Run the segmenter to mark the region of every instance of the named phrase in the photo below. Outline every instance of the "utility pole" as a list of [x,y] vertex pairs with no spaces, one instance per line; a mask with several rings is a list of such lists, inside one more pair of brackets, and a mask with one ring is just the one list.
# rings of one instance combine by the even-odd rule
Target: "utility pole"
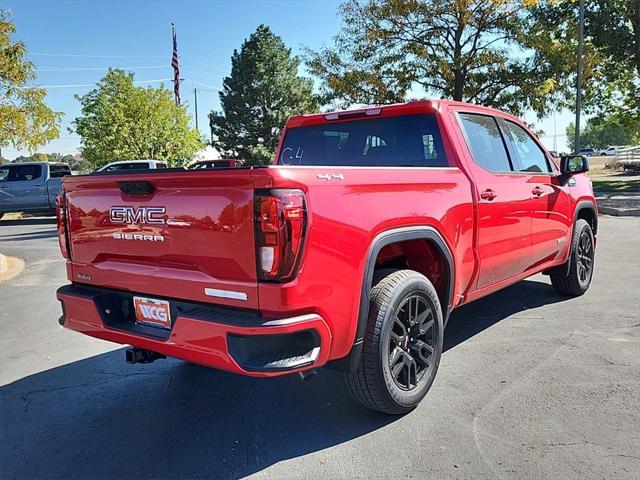
[[199,132],[198,123],[198,112],[197,93],[197,88],[194,87],[194,96],[195,116],[195,122],[196,130],[198,130]]
[[556,153],[558,152],[557,145],[557,132],[556,115],[557,111],[555,109],[553,114],[554,128],[554,134],[553,145],[553,149]]
[[580,121],[581,99],[581,88],[583,60],[583,46],[584,24],[584,0],[579,0],[578,38],[577,69],[576,94],[576,100],[575,139],[575,153],[579,152],[581,147],[580,142]]

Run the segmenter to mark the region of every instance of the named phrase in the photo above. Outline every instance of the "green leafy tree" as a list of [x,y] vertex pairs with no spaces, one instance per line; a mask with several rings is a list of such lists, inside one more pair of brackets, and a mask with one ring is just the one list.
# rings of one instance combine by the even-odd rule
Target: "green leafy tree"
[[281,131],[288,117],[316,110],[317,105],[312,93],[312,82],[298,75],[300,60],[293,56],[280,37],[276,35],[266,26],[260,25],[257,29],[242,45],[240,51],[233,50],[231,75],[224,79],[223,90],[219,93],[223,112],[211,112],[209,116],[212,134],[216,139],[214,146],[224,154],[240,158],[250,165],[271,163]]
[[[629,122],[640,120],[640,2],[636,0],[590,0],[585,2],[585,26],[584,30],[585,46],[583,85],[583,105],[586,111],[598,115],[622,114]],[[527,20],[526,41],[555,69],[557,82],[573,87],[576,80],[576,61],[578,4],[577,0],[532,0]],[[574,107],[574,88],[569,88],[565,100],[565,106]]]
[[[640,145],[640,122],[634,123],[629,122],[622,114],[599,117],[595,117],[589,120],[583,129],[581,129],[580,142],[581,146],[590,146],[597,150],[605,149],[609,146],[636,145]],[[566,127],[566,132],[568,139],[568,145],[572,152],[575,150],[575,124],[571,123]]]
[[50,154],[36,152],[32,154],[28,155],[22,155],[15,158],[14,161],[15,163],[36,162],[46,162],[53,161]]
[[403,101],[418,89],[429,95],[501,108],[518,115],[529,108],[542,115],[558,96],[561,85],[556,82],[550,63],[523,44],[523,29],[527,16],[526,1],[489,0],[346,0],[339,9],[343,27],[336,37],[334,46],[316,51],[308,50],[306,58],[310,71],[321,79],[323,99],[341,105],[357,103],[380,104]]
[[26,49],[22,42],[13,42],[11,37],[15,30],[14,24],[9,21],[9,17],[6,11],[0,10],[0,150],[4,147],[11,145],[16,148],[35,149],[58,137],[61,113],[55,112],[45,105],[46,89],[26,86],[36,78],[34,63],[24,60]]
[[81,115],[74,120],[75,131],[81,136],[82,156],[95,168],[114,161],[140,159],[151,159],[164,160],[171,166],[186,164],[203,145],[198,131],[191,127],[185,107],[176,105],[170,91],[162,86],[158,88],[149,87],[145,88],[134,86],[134,75],[118,69],[110,69],[104,78],[99,81],[96,88],[82,96],[76,96],[82,106]]

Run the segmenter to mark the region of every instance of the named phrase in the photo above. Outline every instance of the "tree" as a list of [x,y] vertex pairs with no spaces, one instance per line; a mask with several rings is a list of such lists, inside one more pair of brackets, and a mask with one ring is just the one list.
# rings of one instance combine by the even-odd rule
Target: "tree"
[[293,56],[280,37],[272,33],[268,26],[260,25],[250,37],[244,41],[239,52],[235,49],[231,59],[232,65],[231,74],[223,80],[223,89],[219,94],[223,112],[212,111],[209,116],[212,135],[216,137],[215,147],[224,154],[240,158],[250,165],[271,163],[281,131],[288,117],[316,110],[317,105],[312,93],[312,82],[298,75],[300,60]]
[[11,145],[15,148],[26,148],[32,150],[45,144],[59,135],[59,125],[62,113],[55,112],[45,105],[46,89],[26,85],[35,79],[35,68],[32,62],[23,60],[27,49],[22,42],[12,42],[11,36],[15,31],[15,26],[11,23],[7,12],[0,10],[0,150],[4,147]]
[[75,131],[81,136],[81,148],[83,157],[95,168],[114,161],[141,159],[152,159],[163,160],[172,166],[181,165],[192,159],[194,154],[203,146],[198,131],[192,128],[185,107],[176,105],[170,91],[162,86],[158,88],[148,87],[135,87],[133,74],[117,69],[110,69],[104,78],[98,82],[97,87],[83,96],[76,96],[82,105],[81,116],[74,120]]
[[14,163],[37,162],[46,162],[53,161],[50,154],[36,152],[27,156],[23,155],[16,157],[13,161]]
[[[598,115],[616,113],[628,118],[633,117],[640,120],[640,2],[636,0],[590,0],[585,3],[585,65],[583,77],[583,105],[586,111]],[[576,79],[576,50],[578,2],[569,0],[540,0],[532,2],[527,29],[529,42],[535,42],[534,49],[549,62],[557,73],[558,80],[574,87]],[[565,106],[574,108],[573,88],[566,99]]]
[[[634,124],[630,123],[619,115],[611,115],[607,116],[590,118],[581,132],[580,139],[581,146],[589,146],[597,150],[605,149],[609,146],[624,145],[631,145],[640,144],[640,122]],[[566,127],[566,132],[568,139],[568,145],[572,152],[575,150],[575,124],[571,123]]]
[[306,58],[310,71],[322,80],[323,99],[342,105],[357,103],[378,104],[403,101],[417,89],[427,94],[501,108],[518,115],[529,108],[542,115],[556,97],[560,87],[548,62],[523,44],[523,27],[526,17],[525,1],[489,0],[346,0],[339,9],[343,24],[332,48],[324,48],[318,51],[308,50]]

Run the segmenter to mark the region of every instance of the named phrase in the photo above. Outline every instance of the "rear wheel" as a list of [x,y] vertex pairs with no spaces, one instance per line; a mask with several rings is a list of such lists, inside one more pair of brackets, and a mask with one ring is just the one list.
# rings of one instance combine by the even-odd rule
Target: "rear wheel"
[[553,274],[550,276],[553,287],[560,294],[564,295],[579,296],[585,293],[588,289],[592,280],[594,263],[594,239],[592,230],[588,222],[583,219],[578,219],[575,223],[568,268],[568,274],[565,268],[562,274]]
[[410,270],[388,271],[372,289],[369,315],[362,356],[356,371],[345,375],[347,385],[354,399],[367,408],[390,414],[404,414],[414,409],[430,389],[437,371],[442,351],[443,333],[443,316],[436,290],[428,279],[420,273]]

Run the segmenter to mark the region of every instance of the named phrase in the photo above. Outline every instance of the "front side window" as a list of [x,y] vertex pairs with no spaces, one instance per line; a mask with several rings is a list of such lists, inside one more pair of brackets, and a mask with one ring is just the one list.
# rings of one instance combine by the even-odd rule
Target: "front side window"
[[11,171],[9,166],[3,166],[5,167],[0,167],[0,182],[7,182],[9,181],[10,171]]
[[30,181],[35,180],[41,177],[42,173],[42,165],[22,165],[16,166],[15,179],[17,181]]
[[445,155],[442,140],[435,116],[430,114],[343,121],[288,129],[283,142],[278,163],[286,165],[331,166],[396,166],[445,167],[449,165]]
[[543,151],[528,133],[527,131],[518,125],[509,121],[505,121],[507,133],[514,148],[515,154],[519,167],[519,171],[523,172],[540,173],[547,173],[551,171],[548,164],[545,153]]
[[492,172],[509,172],[512,170],[504,143],[499,129],[495,119],[491,116],[466,113],[462,113],[459,115],[463,128],[467,144],[475,162],[483,168]]

